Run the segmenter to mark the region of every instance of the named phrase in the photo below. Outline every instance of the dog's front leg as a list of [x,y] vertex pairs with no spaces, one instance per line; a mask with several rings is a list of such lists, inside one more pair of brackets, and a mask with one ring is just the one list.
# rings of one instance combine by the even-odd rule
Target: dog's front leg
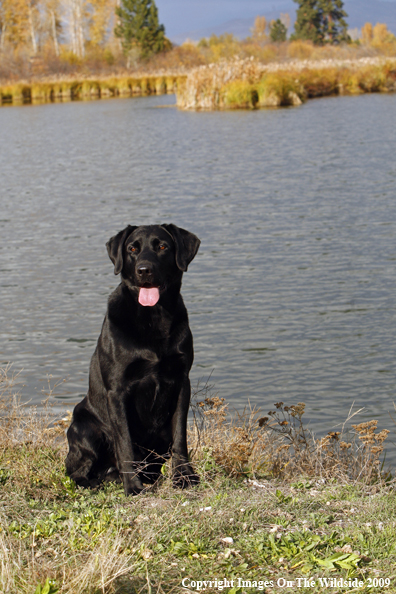
[[125,495],[138,495],[144,488],[139,476],[138,471],[139,466],[131,439],[127,418],[127,413],[125,403],[125,395],[110,391],[108,394],[108,409],[112,430],[114,449],[117,465],[117,469],[122,479],[124,488]]
[[187,437],[187,419],[191,393],[190,380],[186,377],[179,395],[177,407],[172,419],[172,437],[173,441],[172,452],[172,463],[173,483],[175,487],[186,488],[195,485],[199,483],[199,476],[195,473],[188,460]]

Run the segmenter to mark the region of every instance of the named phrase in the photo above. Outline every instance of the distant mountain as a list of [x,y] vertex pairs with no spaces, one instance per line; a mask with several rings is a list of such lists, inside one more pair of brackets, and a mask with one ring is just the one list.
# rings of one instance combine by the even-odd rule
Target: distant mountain
[[[344,0],[344,7],[348,15],[347,22],[350,29],[361,28],[367,21],[375,25],[377,22],[386,23],[390,31],[396,34],[396,2],[380,0]],[[256,14],[250,16],[250,17],[228,20],[221,24],[209,27],[187,31],[172,37],[172,41],[177,44],[181,44],[187,39],[195,41],[214,34],[219,35],[226,33],[233,33],[237,38],[242,39],[250,35]],[[291,18],[292,24],[295,20],[296,10],[296,3],[291,0],[285,0],[278,3],[276,10],[273,3],[267,4],[271,8],[267,11],[264,4],[262,13],[269,20],[280,18],[280,13],[289,13]]]
[[[216,26],[193,30],[176,36],[172,37],[172,42],[179,44],[183,43],[187,39],[197,41],[205,37],[209,37],[213,34],[217,35],[221,35],[225,33],[231,33],[241,40],[251,35],[251,28],[253,27],[255,15],[250,18],[236,19],[230,20]],[[281,12],[288,12],[286,9],[281,11],[263,11],[263,14],[270,20],[279,18]],[[289,13],[293,19],[296,11],[293,8],[293,16],[291,10]]]

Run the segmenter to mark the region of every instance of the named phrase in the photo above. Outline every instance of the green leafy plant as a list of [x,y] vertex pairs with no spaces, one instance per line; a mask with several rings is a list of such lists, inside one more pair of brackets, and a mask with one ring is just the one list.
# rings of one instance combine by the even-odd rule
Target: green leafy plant
[[48,577],[42,587],[39,583],[34,594],[56,594],[59,590],[60,589],[56,587],[56,584],[54,580],[50,580]]

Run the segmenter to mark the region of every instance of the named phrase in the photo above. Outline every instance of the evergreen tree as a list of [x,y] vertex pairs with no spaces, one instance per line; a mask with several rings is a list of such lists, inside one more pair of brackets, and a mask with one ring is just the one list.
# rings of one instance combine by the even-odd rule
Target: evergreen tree
[[293,0],[300,6],[297,10],[297,20],[295,24],[295,31],[291,38],[293,40],[300,39],[311,40],[314,44],[333,43],[350,40],[347,30],[347,24],[345,20],[347,14],[343,9],[343,0]]
[[116,36],[122,39],[123,48],[127,52],[135,46],[139,49],[141,57],[145,58],[154,53],[158,53],[166,47],[167,43],[164,26],[159,24],[158,13],[154,0],[121,0],[121,5],[116,8],[116,13],[119,18],[119,22],[114,31]]
[[321,44],[323,41],[323,34],[321,28],[321,16],[318,4],[318,0],[293,0],[300,6],[297,10],[297,19],[295,25],[295,31],[291,38],[293,40],[300,39],[309,40],[316,44]]
[[276,42],[281,42],[286,41],[287,35],[287,30],[286,26],[282,23],[280,19],[271,22],[270,27],[270,37],[271,41]]
[[348,16],[343,9],[343,0],[319,0],[319,7],[321,12],[322,30],[324,40],[334,43],[351,40],[347,32],[348,26],[344,18]]

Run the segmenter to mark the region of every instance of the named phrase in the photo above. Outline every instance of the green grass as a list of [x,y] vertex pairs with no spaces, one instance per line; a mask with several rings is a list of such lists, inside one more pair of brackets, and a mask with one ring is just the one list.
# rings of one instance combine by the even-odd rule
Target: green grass
[[[396,592],[396,511],[392,478],[378,471],[378,456],[368,453],[386,438],[373,423],[357,425],[356,434],[359,448],[340,448],[338,461],[334,462],[339,441],[334,437],[310,444],[302,424],[303,406],[287,407],[279,402],[268,418],[259,418],[254,411],[233,421],[228,420],[226,405],[223,400],[208,396],[194,407],[196,420],[188,435],[194,463],[201,477],[200,486],[184,491],[172,489],[168,466],[160,483],[137,497],[126,498],[120,484],[107,484],[97,491],[80,489],[65,475],[64,460],[67,449],[64,433],[66,421],[53,425],[51,412],[22,407],[3,393],[3,422],[0,429],[0,565],[0,591],[12,594],[72,594],[180,592],[183,584],[191,591],[198,591],[194,582],[207,581],[206,592],[226,591],[235,594],[257,591],[279,592],[282,580],[300,584],[297,592]],[[361,580],[363,587],[333,588],[325,579]],[[373,579],[391,579],[389,587],[369,587]],[[359,479],[353,478],[351,466],[366,469]],[[323,447],[322,461],[314,464],[314,458]],[[303,578],[313,580],[314,585],[306,586]],[[324,462],[326,451],[334,463]],[[285,449],[285,438],[295,446]],[[345,450],[350,457],[347,465]]]
[[[149,592],[150,588],[167,592],[181,585],[183,578],[195,579],[262,580],[264,576],[275,582],[279,579],[294,581],[299,577],[314,578],[319,584],[312,592],[333,591],[320,586],[319,578],[357,578],[367,584],[370,577],[392,577],[396,558],[396,515],[393,492],[385,489],[340,486],[331,481],[327,484],[311,482],[311,489],[300,489],[274,481],[260,481],[261,488],[237,479],[227,479],[220,470],[210,479],[204,479],[200,487],[186,492],[173,491],[165,479],[157,490],[135,498],[126,499],[119,485],[107,485],[99,491],[84,491],[75,487],[64,475],[62,456],[52,463],[52,472],[38,479],[36,472],[48,462],[49,451],[39,454],[25,450],[24,454],[36,469],[18,485],[11,473],[2,487],[2,530],[0,537],[3,568],[2,590],[9,592],[33,592],[49,578],[60,592]],[[360,591],[382,592],[381,588],[364,588]],[[396,592],[394,584],[387,591]]]

